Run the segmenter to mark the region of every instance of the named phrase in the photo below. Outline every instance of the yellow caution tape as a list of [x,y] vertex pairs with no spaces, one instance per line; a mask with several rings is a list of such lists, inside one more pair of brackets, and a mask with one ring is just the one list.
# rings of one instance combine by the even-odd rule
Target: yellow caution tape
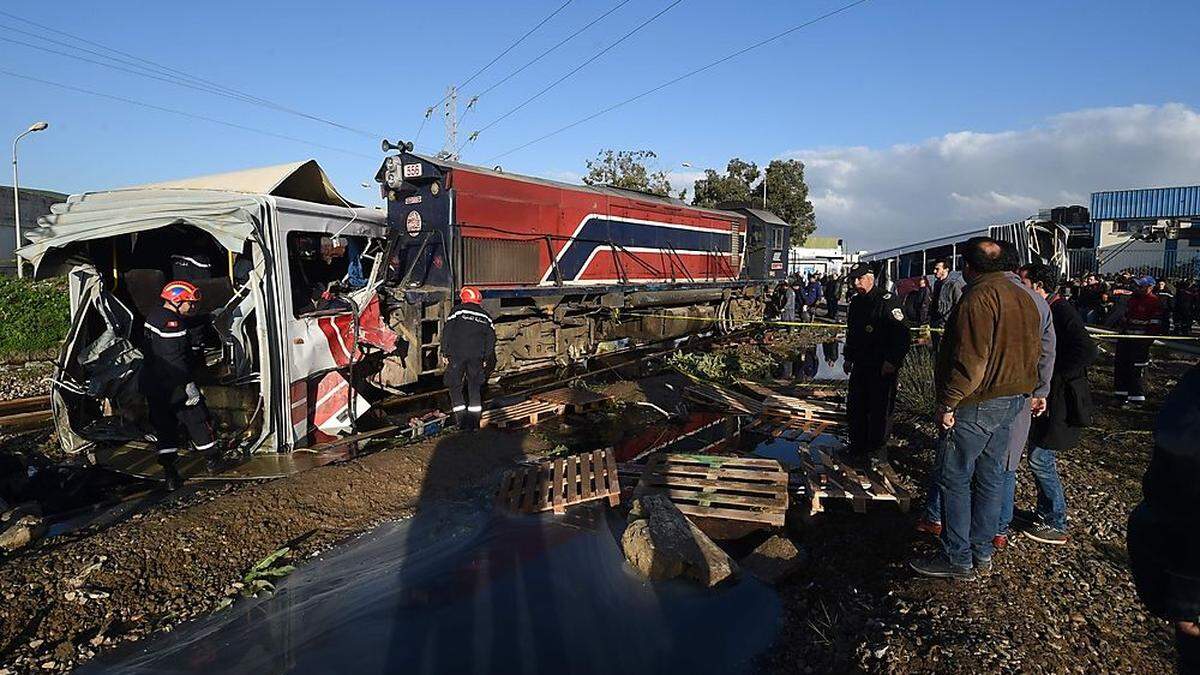
[[[755,325],[791,327],[846,328],[846,324],[836,323],[784,321],[780,320],[738,320],[704,317],[628,312],[621,315],[631,317],[669,319],[689,321],[712,322],[724,322],[728,321],[741,325],[757,324]],[[1149,335],[1139,334],[1123,334],[1103,332],[1089,326],[1088,331],[1094,337],[1104,339],[1145,339],[1171,341],[1200,341],[1200,337],[1192,336]],[[920,332],[944,332],[944,329],[925,326],[909,327],[909,331]]]

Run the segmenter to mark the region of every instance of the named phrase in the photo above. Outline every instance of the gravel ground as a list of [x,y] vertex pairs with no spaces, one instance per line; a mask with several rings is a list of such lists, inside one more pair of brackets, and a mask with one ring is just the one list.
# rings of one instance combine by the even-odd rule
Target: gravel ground
[[[887,506],[871,507],[866,515],[832,510],[801,526],[798,538],[812,553],[813,564],[800,579],[781,589],[785,605],[785,624],[776,646],[760,663],[762,670],[774,672],[1098,672],[1172,672],[1173,642],[1167,625],[1148,614],[1137,599],[1129,572],[1125,543],[1126,517],[1141,496],[1141,478],[1150,456],[1154,412],[1188,366],[1183,361],[1157,362],[1150,369],[1150,403],[1144,411],[1121,410],[1111,398],[1111,357],[1094,368],[1090,378],[1101,411],[1079,447],[1060,454],[1060,471],[1067,491],[1071,541],[1063,546],[1046,546],[1018,536],[1007,549],[996,553],[992,571],[969,583],[931,580],[916,576],[906,566],[913,554],[934,551],[934,540],[913,530],[920,504],[907,515]],[[899,426],[900,443],[916,450],[896,452],[898,468],[922,486],[932,457],[933,427],[921,421]],[[1033,481],[1024,465],[1019,475],[1017,508],[1033,508]]]
[[53,374],[53,367],[51,363],[44,361],[35,361],[22,365],[0,365],[0,400],[6,400],[43,395],[49,393],[49,384],[45,380]]

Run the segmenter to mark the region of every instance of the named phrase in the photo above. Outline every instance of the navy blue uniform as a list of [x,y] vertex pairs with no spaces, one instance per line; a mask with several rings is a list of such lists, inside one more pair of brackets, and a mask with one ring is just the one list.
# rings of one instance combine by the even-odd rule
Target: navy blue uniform
[[141,388],[147,399],[150,422],[155,432],[160,461],[167,463],[173,462],[180,448],[179,426],[186,428],[187,438],[198,451],[212,450],[216,444],[210,415],[202,399],[193,405],[188,405],[187,385],[193,381],[192,372],[201,364],[202,354],[198,328],[184,317],[163,307],[158,307],[145,318],[144,327],[145,364],[142,371]]
[[[441,350],[448,362],[444,376],[457,422],[461,428],[478,428],[482,411],[482,389],[488,370],[495,365],[495,332],[492,318],[481,305],[473,303],[462,303],[453,308],[443,327],[441,342]],[[467,394],[464,398],[464,383]]]
[[[855,454],[865,455],[876,461],[887,461],[886,445],[890,434],[897,387],[897,375],[911,343],[908,328],[900,300],[877,285],[871,292],[854,296],[848,307],[846,344],[843,352],[845,361],[852,364],[848,386],[847,411],[851,449]],[[885,361],[897,371],[885,376],[881,371]]]

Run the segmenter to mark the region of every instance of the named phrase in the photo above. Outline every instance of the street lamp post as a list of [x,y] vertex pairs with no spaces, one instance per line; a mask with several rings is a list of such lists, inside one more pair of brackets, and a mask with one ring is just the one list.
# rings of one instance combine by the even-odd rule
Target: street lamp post
[[23,278],[23,266],[19,257],[15,255],[15,250],[21,246],[21,228],[19,202],[19,190],[17,148],[18,142],[25,136],[31,133],[43,131],[48,128],[48,122],[40,121],[33,124],[14,139],[12,146],[12,159],[13,181],[15,238],[14,247],[14,256],[17,268],[18,278]]

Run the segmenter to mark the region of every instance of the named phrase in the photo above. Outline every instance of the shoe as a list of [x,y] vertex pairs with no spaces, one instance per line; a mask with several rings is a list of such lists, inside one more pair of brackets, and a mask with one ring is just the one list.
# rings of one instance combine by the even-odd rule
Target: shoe
[[940,553],[927,558],[921,558],[910,561],[909,566],[916,572],[922,575],[931,577],[969,580],[974,578],[974,570],[968,566],[961,566],[954,564],[947,559],[944,553]]
[[1037,522],[1037,516],[1033,512],[1021,509],[1015,509],[1013,515],[1012,523],[1022,529]]
[[923,518],[916,523],[916,531],[927,533],[937,537],[941,535],[943,527],[942,528],[942,523],[927,520]]
[[174,463],[164,465],[164,473],[165,487],[168,492],[174,492],[181,488],[184,482],[183,478],[179,473]]
[[974,558],[974,564],[973,568],[976,573],[985,573],[990,571],[992,566],[992,560],[991,556],[986,558]]
[[1005,549],[1008,546],[1010,533],[1007,529],[1006,531],[998,533],[994,535],[992,544],[994,549],[999,550]]
[[1025,530],[1023,534],[1027,537],[1035,541],[1046,544],[1057,545],[1066,544],[1069,540],[1069,535],[1062,530],[1039,523]]

